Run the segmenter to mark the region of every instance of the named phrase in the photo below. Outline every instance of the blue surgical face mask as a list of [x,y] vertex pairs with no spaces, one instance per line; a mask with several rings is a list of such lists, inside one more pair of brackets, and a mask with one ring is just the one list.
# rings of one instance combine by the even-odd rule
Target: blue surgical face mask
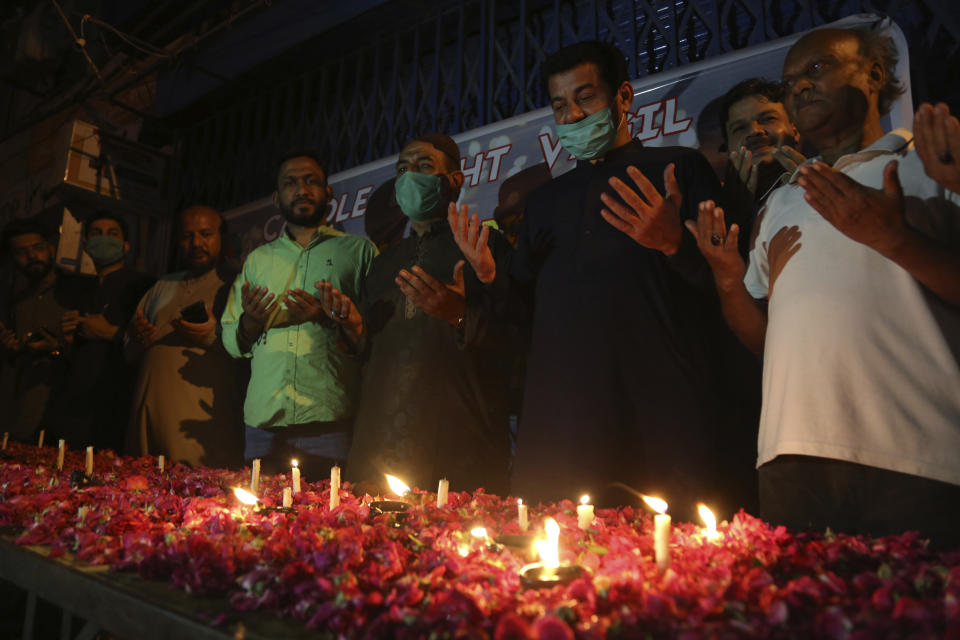
[[406,171],[397,178],[395,184],[395,193],[397,202],[404,214],[412,220],[417,222],[429,220],[439,217],[443,214],[450,199],[449,189],[445,188],[448,178],[444,175],[434,175],[411,171]]
[[118,238],[105,235],[97,235],[89,238],[86,242],[85,251],[97,266],[104,266],[116,263],[124,257],[124,241]]
[[572,124],[556,124],[556,129],[561,145],[570,153],[580,160],[590,160],[601,156],[612,147],[616,139],[619,125],[614,125],[609,107],[604,108]]

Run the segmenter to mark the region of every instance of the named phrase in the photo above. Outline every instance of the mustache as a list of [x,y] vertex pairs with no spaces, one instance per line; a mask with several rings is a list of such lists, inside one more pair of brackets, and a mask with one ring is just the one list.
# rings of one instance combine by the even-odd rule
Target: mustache
[[804,107],[813,102],[819,101],[822,98],[811,90],[801,94],[793,99],[793,107],[794,111],[798,110],[803,107]]

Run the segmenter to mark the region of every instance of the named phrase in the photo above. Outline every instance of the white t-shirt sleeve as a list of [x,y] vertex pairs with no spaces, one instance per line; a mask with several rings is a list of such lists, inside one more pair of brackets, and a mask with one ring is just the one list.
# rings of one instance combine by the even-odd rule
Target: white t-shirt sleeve
[[755,245],[749,255],[749,264],[744,279],[744,283],[750,295],[756,299],[767,299],[769,290],[769,267],[766,249],[768,224],[770,212],[766,210],[766,215],[762,215],[760,228],[757,235]]

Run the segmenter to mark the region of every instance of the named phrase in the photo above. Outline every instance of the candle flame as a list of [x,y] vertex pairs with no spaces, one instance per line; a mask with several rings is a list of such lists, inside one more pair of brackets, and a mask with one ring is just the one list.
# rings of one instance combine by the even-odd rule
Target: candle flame
[[523,503],[522,499],[518,499],[517,502],[518,506],[522,505]]
[[544,525],[547,537],[547,540],[536,540],[536,549],[544,568],[549,569],[555,569],[559,567],[559,526],[554,519],[548,517],[545,521]]
[[661,499],[656,497],[643,495],[642,498],[647,505],[656,512],[661,514],[666,513],[668,506],[667,502]]
[[716,516],[713,513],[704,503],[698,503],[698,511],[701,518],[704,522],[705,526],[703,533],[707,538],[712,539],[718,537]]
[[292,459],[291,461],[291,465],[293,468],[297,468],[298,466],[298,460],[296,459]]
[[389,474],[385,474],[388,485],[391,491],[396,495],[401,497],[410,491],[410,487],[403,482],[398,478]]
[[258,499],[255,495],[244,489],[239,487],[234,487],[233,490],[235,497],[242,503],[248,505],[253,505],[260,501]]
[[486,539],[487,537],[487,530],[483,527],[477,527],[470,530],[470,534],[474,537]]
[[580,501],[581,505],[588,505],[590,501],[589,495],[585,494],[580,498]]

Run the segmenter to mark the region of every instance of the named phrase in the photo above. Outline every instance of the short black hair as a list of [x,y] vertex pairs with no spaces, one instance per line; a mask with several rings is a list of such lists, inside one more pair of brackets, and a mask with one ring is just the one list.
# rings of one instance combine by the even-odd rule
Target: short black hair
[[541,67],[542,75],[545,83],[549,83],[549,79],[554,75],[567,71],[585,63],[594,63],[597,67],[600,75],[612,97],[624,81],[629,81],[627,60],[623,53],[613,44],[595,40],[579,42],[565,47],[549,55],[544,61]]
[[24,235],[33,234],[37,234],[41,236],[49,242],[50,240],[49,232],[46,226],[38,220],[29,219],[15,219],[10,222],[4,227],[2,235],[2,247],[5,249],[9,248],[13,238]]
[[878,99],[878,109],[881,116],[888,114],[893,104],[900,95],[904,93],[905,89],[896,74],[896,68],[898,60],[898,50],[892,37],[881,32],[871,29],[852,29],[859,42],[859,52],[862,57],[879,62],[884,69],[886,79],[884,84],[880,89]]
[[279,179],[279,173],[283,165],[289,160],[297,158],[309,158],[316,162],[320,168],[324,178],[324,183],[328,182],[329,175],[326,164],[314,150],[305,148],[292,150],[281,156],[277,163],[276,168],[277,174],[276,178]]
[[736,103],[745,98],[755,96],[761,97],[772,103],[782,103],[784,98],[784,87],[782,83],[761,78],[748,78],[736,84],[721,97],[719,109],[720,124],[724,140],[728,141],[726,126],[729,116],[729,110]]
[[99,210],[87,218],[84,228],[84,238],[89,237],[89,231],[94,221],[106,219],[111,220],[117,223],[121,230],[122,236],[124,241],[129,241],[129,227],[125,219],[121,216],[108,211]]
[[440,133],[428,133],[414,138],[406,143],[404,147],[413,142],[424,142],[432,145],[443,153],[448,165],[448,169],[452,171],[461,171],[460,163],[461,157],[458,145],[450,136]]

